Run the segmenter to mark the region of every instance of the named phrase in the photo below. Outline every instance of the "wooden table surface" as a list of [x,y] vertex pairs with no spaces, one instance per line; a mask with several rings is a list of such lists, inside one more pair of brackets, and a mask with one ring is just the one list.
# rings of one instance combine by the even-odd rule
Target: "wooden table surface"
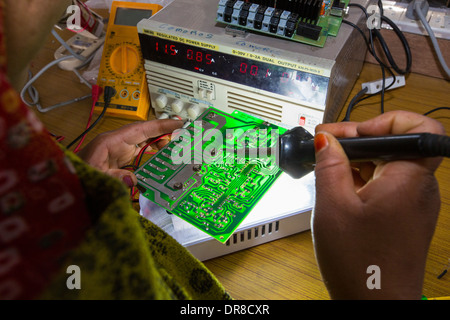
[[[204,264],[213,272],[235,299],[330,299],[321,278],[315,259],[310,230],[282,239],[207,261]],[[423,294],[428,297],[450,296],[450,272],[440,279],[436,278],[446,267],[449,262],[450,250],[450,159],[445,159],[436,174],[440,184],[442,199],[441,211],[433,241],[429,252]],[[422,114],[434,108],[449,106],[450,90],[450,82],[417,74],[409,74],[405,87],[387,92],[385,98],[385,111],[396,110],[408,110]],[[66,145],[84,131],[91,107],[91,100],[87,99],[46,113],[36,112],[51,133],[65,137],[62,143]],[[91,93],[89,89],[71,72],[61,70],[57,67],[53,67],[34,84],[40,94],[40,101],[44,108],[59,102]],[[351,115],[351,120],[362,121],[380,114],[380,97],[373,97],[358,105]],[[33,63],[31,70],[34,74],[53,59],[53,53],[60,44],[50,37],[48,42]],[[352,91],[346,104],[361,88],[361,83],[381,78],[380,67],[366,62],[357,82]],[[132,121],[106,117],[87,136],[85,144],[99,133],[115,129]],[[450,110],[442,110],[429,115],[442,122],[448,135],[450,134]],[[155,116],[151,113],[149,119]]]

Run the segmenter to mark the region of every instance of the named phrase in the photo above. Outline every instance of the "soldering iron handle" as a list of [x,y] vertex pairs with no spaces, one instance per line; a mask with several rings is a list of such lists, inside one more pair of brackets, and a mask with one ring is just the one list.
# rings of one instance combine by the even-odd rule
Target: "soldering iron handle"
[[[429,157],[450,157],[450,137],[443,135],[439,135],[427,133],[412,134],[342,138],[338,139],[350,161],[360,161],[383,160],[387,161],[400,160],[408,160]],[[290,176],[297,179],[314,170],[315,158],[314,140],[312,135],[302,127],[295,127],[284,134],[280,137],[278,153],[279,159],[279,167]]]
[[420,133],[416,134],[410,134],[383,136],[347,138],[338,139],[350,161],[379,160],[391,161],[394,160],[405,160],[439,156],[450,157],[450,137],[428,133]]

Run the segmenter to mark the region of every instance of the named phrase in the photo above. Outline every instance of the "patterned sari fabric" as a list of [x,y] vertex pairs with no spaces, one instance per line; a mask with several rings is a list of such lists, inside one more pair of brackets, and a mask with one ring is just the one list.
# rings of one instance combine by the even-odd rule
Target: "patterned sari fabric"
[[0,262],[0,299],[229,299],[230,297],[213,275],[183,247],[158,227],[141,216],[132,208],[128,191],[122,182],[106,175],[87,165],[75,155],[56,143],[31,110],[22,103],[18,94],[10,85],[6,75],[6,57],[2,10],[4,5],[2,0],[0,6]]

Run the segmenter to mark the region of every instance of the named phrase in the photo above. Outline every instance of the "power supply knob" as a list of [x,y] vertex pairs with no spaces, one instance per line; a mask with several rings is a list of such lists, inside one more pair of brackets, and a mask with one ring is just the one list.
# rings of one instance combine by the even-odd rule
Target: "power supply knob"
[[156,108],[160,110],[164,109],[166,107],[168,100],[167,96],[162,94],[160,95],[158,95],[155,100]]
[[183,110],[184,104],[182,100],[176,99],[178,100],[174,100],[171,104],[172,110],[173,112],[178,114],[179,113]]
[[201,112],[201,108],[198,105],[192,104],[188,107],[187,111],[188,115],[191,119],[195,119],[199,116]]

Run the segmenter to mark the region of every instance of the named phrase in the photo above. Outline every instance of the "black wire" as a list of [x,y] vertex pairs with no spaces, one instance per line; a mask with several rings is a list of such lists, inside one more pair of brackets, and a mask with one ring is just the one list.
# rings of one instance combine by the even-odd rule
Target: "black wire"
[[[404,75],[410,72],[412,63],[411,51],[407,40],[403,34],[393,21],[383,15],[383,9],[382,2],[379,0],[378,5],[380,9],[380,19],[390,25],[402,43],[405,51],[406,59],[406,65],[405,69],[399,68],[391,54],[389,48],[380,31],[375,28],[368,30],[369,40],[361,28],[351,22],[343,19],[343,22],[355,28],[364,38],[368,51],[380,65],[382,76],[382,87],[380,91],[363,97],[365,93],[362,90],[352,99],[347,108],[346,117],[341,121],[349,121],[351,111],[357,104],[366,99],[379,94],[381,95],[380,112],[384,114],[384,99],[385,91],[395,84],[396,80],[395,73],[391,70],[393,69],[398,73]],[[386,65],[378,56],[375,49],[374,42],[375,38],[381,46],[383,52],[390,65]],[[349,3],[348,6],[357,7],[362,10],[367,19],[369,18],[366,8],[359,4],[353,3]],[[391,75],[393,80],[386,88],[386,78],[385,74],[387,70]]]
[[[374,39],[377,39],[382,47],[383,51],[386,51],[387,56],[389,56],[391,65],[395,65],[397,69],[399,69],[395,63],[384,39],[379,30],[375,28],[369,30],[369,38],[368,40],[363,31],[356,25],[344,19],[343,22],[357,29],[365,39],[368,50],[370,53],[376,60],[379,64],[387,69],[391,69],[377,56],[374,45]],[[366,8],[359,4],[350,3],[348,6],[353,7],[357,7],[362,10],[367,19],[368,15]],[[407,54],[408,61],[410,61],[410,53],[409,46],[407,42],[406,38],[403,37],[404,40],[408,49]],[[381,7],[380,12],[382,12],[382,4],[380,0],[378,4]],[[395,25],[390,19],[389,24]],[[402,36],[401,31],[397,28],[398,32],[400,32],[400,36]],[[382,21],[383,20],[383,16],[381,16]],[[406,65],[408,66],[411,64],[409,63]]]
[[[384,112],[384,97],[386,88],[385,87],[386,80],[385,73],[385,69],[382,65],[381,67],[382,73],[382,87],[381,94],[380,109],[380,113],[383,114]],[[393,82],[394,84],[395,80],[395,78]]]
[[126,165],[120,168],[121,169],[131,169],[135,170],[139,169],[135,166],[130,164],[131,165]]
[[[375,50],[374,46],[372,30],[369,28],[369,40],[363,31],[356,25],[344,19],[343,22],[355,28],[363,37],[365,41],[367,48],[369,52],[375,59],[379,64],[381,68],[383,78],[382,89],[378,92],[365,97],[361,97],[368,91],[366,90],[362,90],[352,99],[347,108],[346,115],[342,121],[350,121],[350,114],[356,104],[357,104],[363,100],[373,96],[381,93],[382,99],[384,99],[385,81],[385,68],[387,68],[394,78],[390,86],[395,82],[395,76],[388,66],[385,65],[378,57]],[[366,17],[368,19],[368,14],[366,10],[362,5],[358,4],[348,4],[351,6],[357,7],[361,9]],[[383,101],[382,103],[382,111],[384,110]]]
[[166,134],[162,135],[153,139],[152,141],[148,142],[146,146],[142,148],[144,149],[142,150],[141,150],[139,158],[137,156],[134,161],[136,169],[138,169],[140,166],[140,164],[147,149],[153,144],[159,141],[162,137],[166,136]]
[[448,271],[446,268],[442,273],[437,276],[437,279],[441,279]]
[[346,114],[343,120],[341,121],[349,121],[350,119],[350,115],[359,98],[367,92],[368,88],[366,87],[357,93],[353,98],[349,104],[347,108]]
[[423,114],[424,115],[426,116],[434,112],[441,110],[450,110],[450,107],[437,107],[439,108],[435,108]]
[[[404,48],[406,57],[406,65],[405,69],[401,69],[397,64],[391,54],[388,46],[381,33],[379,29],[375,28],[369,29],[369,35],[374,36],[378,41],[382,48],[382,50],[391,66],[398,74],[405,75],[411,72],[412,58],[411,52],[409,44],[402,32],[394,22],[383,14],[383,10],[382,1],[378,0],[378,5],[380,9],[380,19],[388,24],[393,30],[401,42]],[[376,58],[377,62],[387,68],[390,68],[382,62],[377,56],[372,42],[372,50],[371,54]],[[360,8],[368,18],[367,10],[362,5],[356,4],[350,4],[348,5]]]
[[381,0],[379,0],[377,3],[378,6],[380,10],[380,15],[383,16],[384,14],[384,10],[383,5]]
[[376,35],[379,39],[379,40],[383,47],[383,52],[385,53],[386,57],[394,70],[401,75],[405,75],[410,73],[412,64],[412,57],[410,48],[407,40],[402,32],[394,22],[385,16],[381,15],[381,20],[385,22],[391,26],[401,42],[404,48],[406,57],[406,65],[405,69],[401,69],[396,63],[390,52],[390,51],[379,30],[376,30]]
[[103,109],[101,113],[94,123],[87,128],[86,130],[70,143],[68,144],[67,149],[70,149],[75,143],[81,139],[94,128],[103,117],[106,112],[106,111],[109,106],[111,99],[115,94],[115,89],[111,87],[105,87],[104,99],[105,101]]
[[104,115],[106,112],[107,107],[108,109],[109,103],[105,102],[105,104],[101,114],[99,116],[94,123],[75,139],[67,146],[67,149],[70,149],[75,143],[81,139],[90,131],[95,127]]
[[145,147],[144,146],[144,150],[142,150],[140,155],[138,159],[135,160],[136,165],[134,166],[137,168],[141,167],[140,166],[140,164],[146,151],[146,150],[149,146],[149,145]]
[[[373,39],[369,40],[361,29],[356,25],[349,21],[345,20],[341,21],[351,26],[357,30],[362,35],[365,40],[368,50],[371,54],[377,61],[380,65],[382,70],[383,75],[385,71],[386,68],[389,73],[390,73],[393,79],[393,81],[385,88],[386,90],[390,88],[396,81],[396,79],[395,75],[390,68],[383,63],[378,57],[374,51],[373,43]],[[361,101],[381,93],[381,91],[379,91],[379,92],[371,94],[365,97],[360,99],[357,103]],[[362,11],[363,9],[367,16],[367,13],[364,7],[361,6],[357,4],[348,4],[351,5],[361,7]],[[385,79],[384,74],[383,76],[383,84],[385,83]],[[381,110],[384,110],[383,106]]]

